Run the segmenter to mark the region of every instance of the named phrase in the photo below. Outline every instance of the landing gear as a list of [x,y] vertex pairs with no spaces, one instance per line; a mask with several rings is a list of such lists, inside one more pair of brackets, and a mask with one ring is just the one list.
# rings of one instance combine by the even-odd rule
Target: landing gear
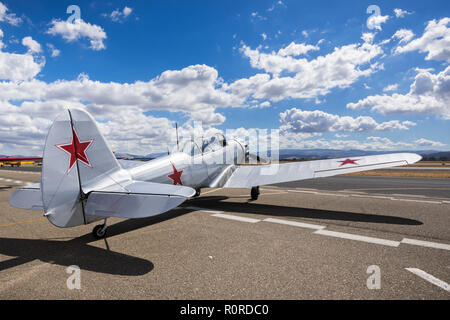
[[97,239],[101,239],[105,237],[106,235],[107,227],[106,222],[106,218],[104,224],[95,226],[92,232],[93,236]]
[[201,190],[202,189],[198,188],[194,190],[196,190],[196,192],[193,197],[197,197],[200,196],[201,192]]
[[257,200],[260,193],[259,190],[259,186],[255,186],[257,187],[252,187],[251,190],[251,199],[253,200]]

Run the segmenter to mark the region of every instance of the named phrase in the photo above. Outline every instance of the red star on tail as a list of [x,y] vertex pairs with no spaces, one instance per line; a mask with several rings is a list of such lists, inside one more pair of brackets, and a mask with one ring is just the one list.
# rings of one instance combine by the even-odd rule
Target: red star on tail
[[184,170],[178,171],[177,170],[173,164],[172,165],[173,171],[174,171],[173,173],[168,175],[169,178],[173,180],[173,185],[177,185],[178,184],[183,185],[182,181],[181,180],[181,176]]
[[355,164],[357,165],[356,161],[360,160],[358,159],[353,160],[349,159],[345,159],[347,160],[339,161],[337,162],[341,162],[341,166],[348,164]]
[[88,141],[84,141],[80,142],[76,133],[74,129],[73,131],[72,143],[66,144],[55,145],[62,150],[70,154],[70,160],[69,167],[67,171],[67,175],[69,173],[77,160],[83,163],[92,168],[92,166],[86,154],[86,149],[90,146],[94,139]]

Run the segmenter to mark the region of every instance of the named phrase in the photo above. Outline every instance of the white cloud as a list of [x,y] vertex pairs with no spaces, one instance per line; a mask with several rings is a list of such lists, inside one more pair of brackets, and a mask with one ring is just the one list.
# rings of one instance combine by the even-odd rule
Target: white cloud
[[307,45],[303,43],[297,44],[293,42],[291,42],[287,47],[283,48],[278,51],[278,55],[282,57],[290,56],[294,56],[293,57],[307,54],[310,51],[316,51],[320,49],[318,46],[311,45]]
[[386,23],[389,18],[389,15],[384,16],[380,15],[373,15],[369,17],[367,21],[367,27],[370,29],[382,30],[381,25],[382,23]]
[[0,4],[0,22],[2,22],[4,21],[12,25],[17,26],[22,22],[22,19],[18,17],[16,17],[16,15],[12,13],[7,13],[8,9],[1,1]]
[[373,111],[377,111],[383,114],[406,113],[412,113],[433,114],[441,116],[445,119],[450,119],[450,65],[444,70],[437,74],[433,74],[428,70],[419,69],[414,81],[410,87],[410,91],[406,94],[380,95],[370,96],[355,103],[348,103],[346,108],[355,109],[369,108]]
[[52,24],[51,28],[46,33],[53,35],[58,35],[62,36],[65,40],[69,42],[73,42],[78,40],[82,38],[88,38],[90,42],[90,48],[97,51],[105,48],[103,41],[106,40],[107,36],[103,28],[97,25],[84,22],[82,19],[78,19],[71,23],[67,21],[56,20],[52,20],[51,24]]
[[116,22],[122,22],[132,13],[133,9],[126,6],[121,10],[117,9],[113,11],[109,14],[103,14],[103,16],[108,17],[113,21]]
[[55,48],[56,47],[52,44],[49,44],[48,42],[47,46],[51,53],[51,57],[56,57],[60,55],[60,50]]
[[450,27],[449,29],[450,18],[446,17],[438,21],[434,20],[428,22],[422,37],[415,39],[406,44],[407,45],[397,47],[395,51],[397,53],[401,53],[413,51],[418,51],[423,53],[427,53],[426,60],[442,60],[450,62]]
[[[361,44],[353,44],[335,48],[333,52],[323,56],[319,56],[313,59],[308,59],[302,56],[295,58],[290,55],[316,50],[316,46],[292,43],[276,52],[266,53],[260,52],[259,48],[253,49],[243,44],[241,50],[244,55],[248,57],[253,68],[261,69],[273,75],[273,77],[267,74],[258,74],[247,79],[239,79],[227,87],[236,95],[243,95],[243,91],[248,96],[258,99],[265,99],[273,101],[277,101],[288,98],[314,98],[328,93],[334,87],[344,88],[349,86],[361,77],[368,76],[380,69],[382,65],[375,63],[370,63],[372,59],[384,53],[379,45],[365,42]],[[279,76],[283,73],[291,73],[295,76]]]
[[397,31],[396,32],[392,37],[392,38],[396,38],[400,40],[399,43],[406,43],[410,41],[414,36],[414,34],[411,30],[405,29],[401,29]]
[[340,132],[368,132],[383,131],[404,130],[408,130],[410,125],[416,125],[412,122],[404,122],[402,123],[397,120],[387,121],[389,122],[377,123],[372,117],[362,116],[355,118],[347,116],[342,116],[330,114],[319,110],[309,111],[293,108],[280,114],[281,122],[280,130],[283,132],[306,133]]
[[423,147],[441,147],[446,145],[442,143],[441,142],[429,140],[424,138],[422,138],[415,141],[415,142],[418,146]]
[[393,85],[389,85],[384,88],[383,87],[383,92],[396,91],[398,88],[398,84],[391,84]]
[[264,42],[267,38],[267,35],[264,33],[261,34],[261,35],[263,39]]
[[392,11],[394,11],[396,17],[398,18],[402,18],[406,15],[412,14],[412,12],[408,12],[407,10],[403,10],[399,8],[396,8]]
[[2,50],[3,44],[0,40],[0,80],[8,80],[17,81],[28,80],[34,78],[41,70],[45,64],[45,62],[42,58],[40,62],[36,61],[34,57],[30,54],[20,54],[4,52]]
[[33,40],[31,36],[27,36],[22,39],[22,45],[28,47],[30,53],[39,53],[42,51],[41,46],[37,41]]

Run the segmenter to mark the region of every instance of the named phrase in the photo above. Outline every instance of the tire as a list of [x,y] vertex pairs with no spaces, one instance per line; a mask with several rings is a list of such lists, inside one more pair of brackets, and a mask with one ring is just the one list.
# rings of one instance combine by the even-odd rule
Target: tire
[[259,195],[259,187],[252,187],[251,190],[251,199],[253,200],[257,200]]
[[106,234],[106,227],[104,230],[104,225],[98,225],[96,226],[95,226],[92,232],[93,236],[97,239],[100,239],[105,238]]

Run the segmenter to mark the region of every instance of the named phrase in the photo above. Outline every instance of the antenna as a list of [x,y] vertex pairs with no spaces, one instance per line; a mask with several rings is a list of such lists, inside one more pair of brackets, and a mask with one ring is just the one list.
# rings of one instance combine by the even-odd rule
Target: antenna
[[177,151],[179,151],[179,145],[178,130],[178,125],[176,121],[176,132],[177,146]]

